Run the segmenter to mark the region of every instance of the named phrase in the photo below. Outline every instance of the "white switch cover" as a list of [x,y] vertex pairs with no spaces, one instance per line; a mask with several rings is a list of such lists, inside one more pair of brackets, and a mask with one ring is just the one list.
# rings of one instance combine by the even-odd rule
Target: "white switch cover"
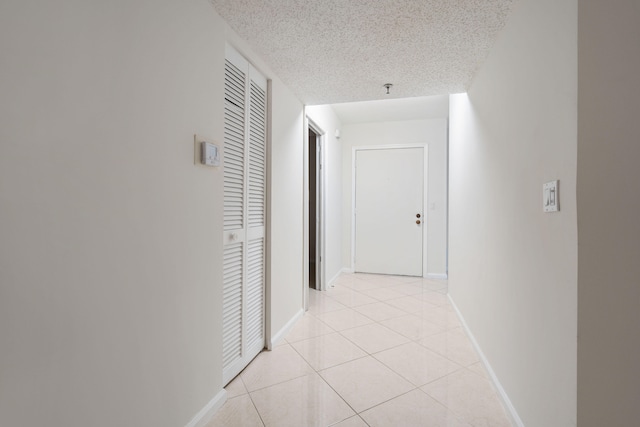
[[559,198],[558,185],[559,181],[555,180],[544,184],[543,187],[543,208],[544,212],[555,212],[559,211]]

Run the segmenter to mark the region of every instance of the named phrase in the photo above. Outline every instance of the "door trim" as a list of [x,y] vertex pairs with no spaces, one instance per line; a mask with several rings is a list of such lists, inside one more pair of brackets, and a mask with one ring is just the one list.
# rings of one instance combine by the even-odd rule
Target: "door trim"
[[423,255],[422,260],[423,264],[422,277],[428,277],[427,260],[429,216],[427,208],[428,204],[428,143],[424,143],[410,144],[357,146],[352,147],[351,190],[351,271],[355,271],[355,253],[356,241],[355,243],[356,231],[355,203],[356,197],[356,157],[357,151],[372,150],[380,150],[418,148],[424,148],[424,160],[423,207],[424,217],[422,230],[423,234]]
[[304,145],[304,165],[303,174],[304,178],[303,215],[303,232],[304,236],[303,241],[303,291],[303,306],[305,311],[308,311],[309,288],[308,272],[309,266],[309,253],[308,249],[309,245],[309,200],[308,179],[309,171],[308,164],[309,160],[308,143],[309,133],[308,131],[310,127],[318,136],[318,144],[320,147],[320,152],[319,161],[322,165],[318,172],[317,180],[319,184],[318,199],[319,208],[318,213],[320,220],[317,243],[321,249],[316,252],[316,264],[320,271],[320,280],[317,284],[318,289],[322,291],[326,289],[326,274],[324,266],[326,258],[325,253],[325,212],[326,200],[325,195],[326,181],[325,170],[326,160],[325,156],[326,148],[326,132],[311,119],[307,115],[305,111],[304,116],[304,133],[303,137]]

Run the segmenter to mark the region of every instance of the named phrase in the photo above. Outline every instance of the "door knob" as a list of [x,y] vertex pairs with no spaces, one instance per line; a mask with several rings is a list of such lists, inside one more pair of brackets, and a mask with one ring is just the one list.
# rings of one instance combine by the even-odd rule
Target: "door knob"
[[416,218],[420,218],[422,216],[419,214],[420,213],[416,214]]
[[420,224],[422,222],[420,220],[416,220],[416,224]]

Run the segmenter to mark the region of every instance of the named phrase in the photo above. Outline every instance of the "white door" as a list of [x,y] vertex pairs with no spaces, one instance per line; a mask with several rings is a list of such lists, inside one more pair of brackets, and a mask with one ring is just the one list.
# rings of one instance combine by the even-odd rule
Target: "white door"
[[423,248],[423,236],[424,160],[424,148],[394,148],[390,149],[377,149],[355,150],[355,272],[416,276],[422,276]]
[[225,69],[224,176],[223,291],[223,380],[225,384],[235,377],[265,346],[264,321],[265,247],[266,139],[266,79],[260,74],[241,56],[234,50],[228,47]]

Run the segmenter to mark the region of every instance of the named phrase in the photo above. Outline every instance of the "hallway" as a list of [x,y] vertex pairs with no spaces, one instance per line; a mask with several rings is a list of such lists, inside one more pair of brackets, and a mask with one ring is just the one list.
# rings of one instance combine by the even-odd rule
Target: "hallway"
[[343,427],[422,426],[511,426],[484,370],[448,299],[446,282],[410,277],[346,274],[339,277],[334,287],[323,293],[310,289],[309,310],[298,322],[283,341],[270,352],[263,352],[235,379],[227,386],[228,400],[206,427],[257,426],[339,426]]

